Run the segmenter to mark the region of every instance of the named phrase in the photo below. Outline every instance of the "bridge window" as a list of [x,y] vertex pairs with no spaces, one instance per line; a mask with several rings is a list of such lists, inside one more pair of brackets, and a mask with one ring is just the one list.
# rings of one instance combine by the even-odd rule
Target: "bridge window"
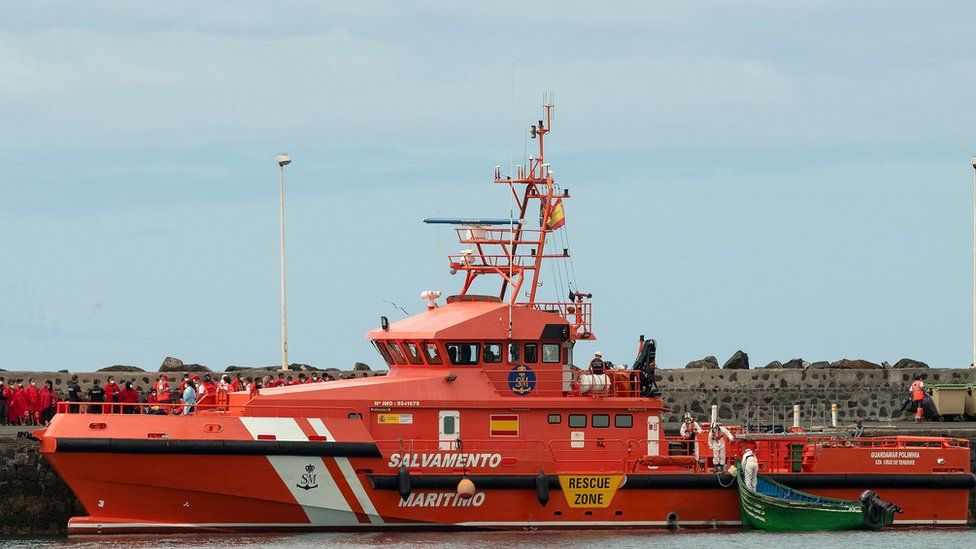
[[372,342],[375,348],[376,348],[388,365],[393,365],[394,361],[392,357],[386,347],[385,343],[373,340]]
[[389,344],[389,349],[396,363],[402,365],[406,364],[406,361],[404,357],[402,352],[399,347],[396,343],[391,341]]
[[633,427],[633,416],[630,414],[617,414],[614,419],[615,421],[615,427],[620,428],[629,428]]
[[476,343],[446,343],[448,357],[453,365],[474,365],[478,363],[480,348],[480,344]]
[[423,343],[423,348],[428,364],[434,365],[438,365],[442,364],[442,360],[437,345],[433,342],[428,341]]
[[502,345],[498,343],[485,343],[484,349],[483,362],[488,363],[500,363],[502,360]]
[[537,344],[533,343],[526,343],[524,349],[524,363],[536,363],[538,360],[538,348]]
[[587,416],[584,414],[570,414],[568,417],[568,424],[570,428],[585,428],[587,425]]
[[597,428],[608,428],[610,424],[610,416],[607,414],[594,414],[592,417],[592,427]]
[[545,343],[542,346],[542,363],[556,363],[560,362],[560,348],[559,344]]
[[415,365],[419,365],[423,364],[423,360],[420,354],[420,350],[416,344],[412,342],[403,342],[406,349],[406,358],[410,363]]
[[519,362],[520,354],[520,344],[515,343],[511,343],[508,345],[509,353],[509,364],[515,364]]
[[548,417],[548,423],[551,424],[560,424],[562,418],[561,414],[549,414]]

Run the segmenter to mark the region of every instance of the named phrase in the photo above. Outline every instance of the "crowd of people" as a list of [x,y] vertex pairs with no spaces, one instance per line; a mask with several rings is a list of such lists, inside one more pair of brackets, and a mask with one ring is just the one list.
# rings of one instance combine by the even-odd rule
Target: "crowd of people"
[[83,412],[101,414],[119,413],[192,414],[194,410],[225,405],[231,392],[255,392],[259,389],[329,381],[333,380],[332,375],[315,372],[293,376],[281,372],[277,376],[267,375],[261,377],[224,374],[217,377],[210,374],[184,374],[178,384],[166,374],[160,374],[148,390],[141,390],[135,378],[124,380],[109,374],[104,383],[95,378],[87,389],[83,389],[77,376],[72,376],[66,387],[66,394],[62,397],[51,380],[46,380],[39,388],[34,379],[6,379],[0,376],[0,425],[40,426],[47,425],[57,411],[60,403],[73,413]]
[[58,397],[51,380],[46,380],[39,389],[34,378],[22,379],[6,379],[0,376],[0,425],[21,425],[32,426],[47,425],[53,417],[57,409]]

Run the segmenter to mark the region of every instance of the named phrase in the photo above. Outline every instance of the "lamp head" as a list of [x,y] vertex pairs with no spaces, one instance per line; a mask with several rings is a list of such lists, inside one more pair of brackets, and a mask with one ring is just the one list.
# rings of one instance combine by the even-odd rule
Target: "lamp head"
[[291,163],[292,161],[291,157],[286,153],[283,153],[276,155],[275,159],[278,164],[282,167],[287,165]]
[[973,156],[971,159],[971,163],[975,170],[976,168],[976,156]]

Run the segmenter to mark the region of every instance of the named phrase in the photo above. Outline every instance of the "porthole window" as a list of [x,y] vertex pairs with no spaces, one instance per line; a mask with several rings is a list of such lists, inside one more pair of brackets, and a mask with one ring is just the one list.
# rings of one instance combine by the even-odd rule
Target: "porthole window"
[[524,345],[524,363],[536,363],[538,360],[538,348],[537,344],[533,343],[529,343]]
[[614,423],[615,427],[620,428],[629,428],[633,427],[633,416],[630,414],[617,414],[614,419]]
[[592,428],[608,428],[610,424],[610,416],[607,414],[594,414],[592,417]]
[[500,363],[502,360],[502,345],[498,343],[486,343],[484,347],[483,362],[486,363]]
[[438,365],[442,364],[442,360],[437,346],[435,342],[426,341],[428,342],[424,342],[423,347],[424,353],[427,359],[427,363],[433,365]]
[[548,423],[551,424],[560,424],[561,422],[561,414],[549,414],[548,417]]
[[415,365],[419,365],[423,364],[423,360],[420,354],[420,350],[416,344],[412,342],[403,342],[406,349],[406,358],[410,363]]
[[384,342],[372,341],[373,344],[388,365],[393,365],[394,361],[387,348]]
[[509,363],[514,364],[518,363],[520,359],[520,344],[511,344],[511,342],[508,346],[509,352]]
[[479,358],[480,344],[476,343],[446,343],[448,357],[453,365],[474,365],[478,364]]
[[544,343],[542,346],[542,363],[556,363],[560,362],[560,348],[559,344],[549,343]]
[[570,428],[585,428],[587,425],[587,416],[584,414],[570,414],[568,417],[568,424]]
[[389,349],[396,363],[402,365],[406,364],[406,361],[404,357],[402,352],[399,347],[396,343],[391,341],[389,344]]

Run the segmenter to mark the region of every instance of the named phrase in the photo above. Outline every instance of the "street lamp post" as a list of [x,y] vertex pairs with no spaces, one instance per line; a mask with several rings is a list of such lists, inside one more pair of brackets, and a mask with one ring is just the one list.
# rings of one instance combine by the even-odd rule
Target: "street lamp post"
[[973,308],[972,312],[973,316],[973,361],[971,366],[976,368],[976,156],[971,157],[971,163],[974,169],[974,205],[973,236],[974,240],[973,259]]
[[288,371],[287,322],[286,281],[285,267],[286,263],[285,246],[285,217],[284,194],[284,167],[292,162],[291,158],[287,153],[277,154],[275,159],[279,166],[280,216],[280,271],[281,293],[281,370]]

